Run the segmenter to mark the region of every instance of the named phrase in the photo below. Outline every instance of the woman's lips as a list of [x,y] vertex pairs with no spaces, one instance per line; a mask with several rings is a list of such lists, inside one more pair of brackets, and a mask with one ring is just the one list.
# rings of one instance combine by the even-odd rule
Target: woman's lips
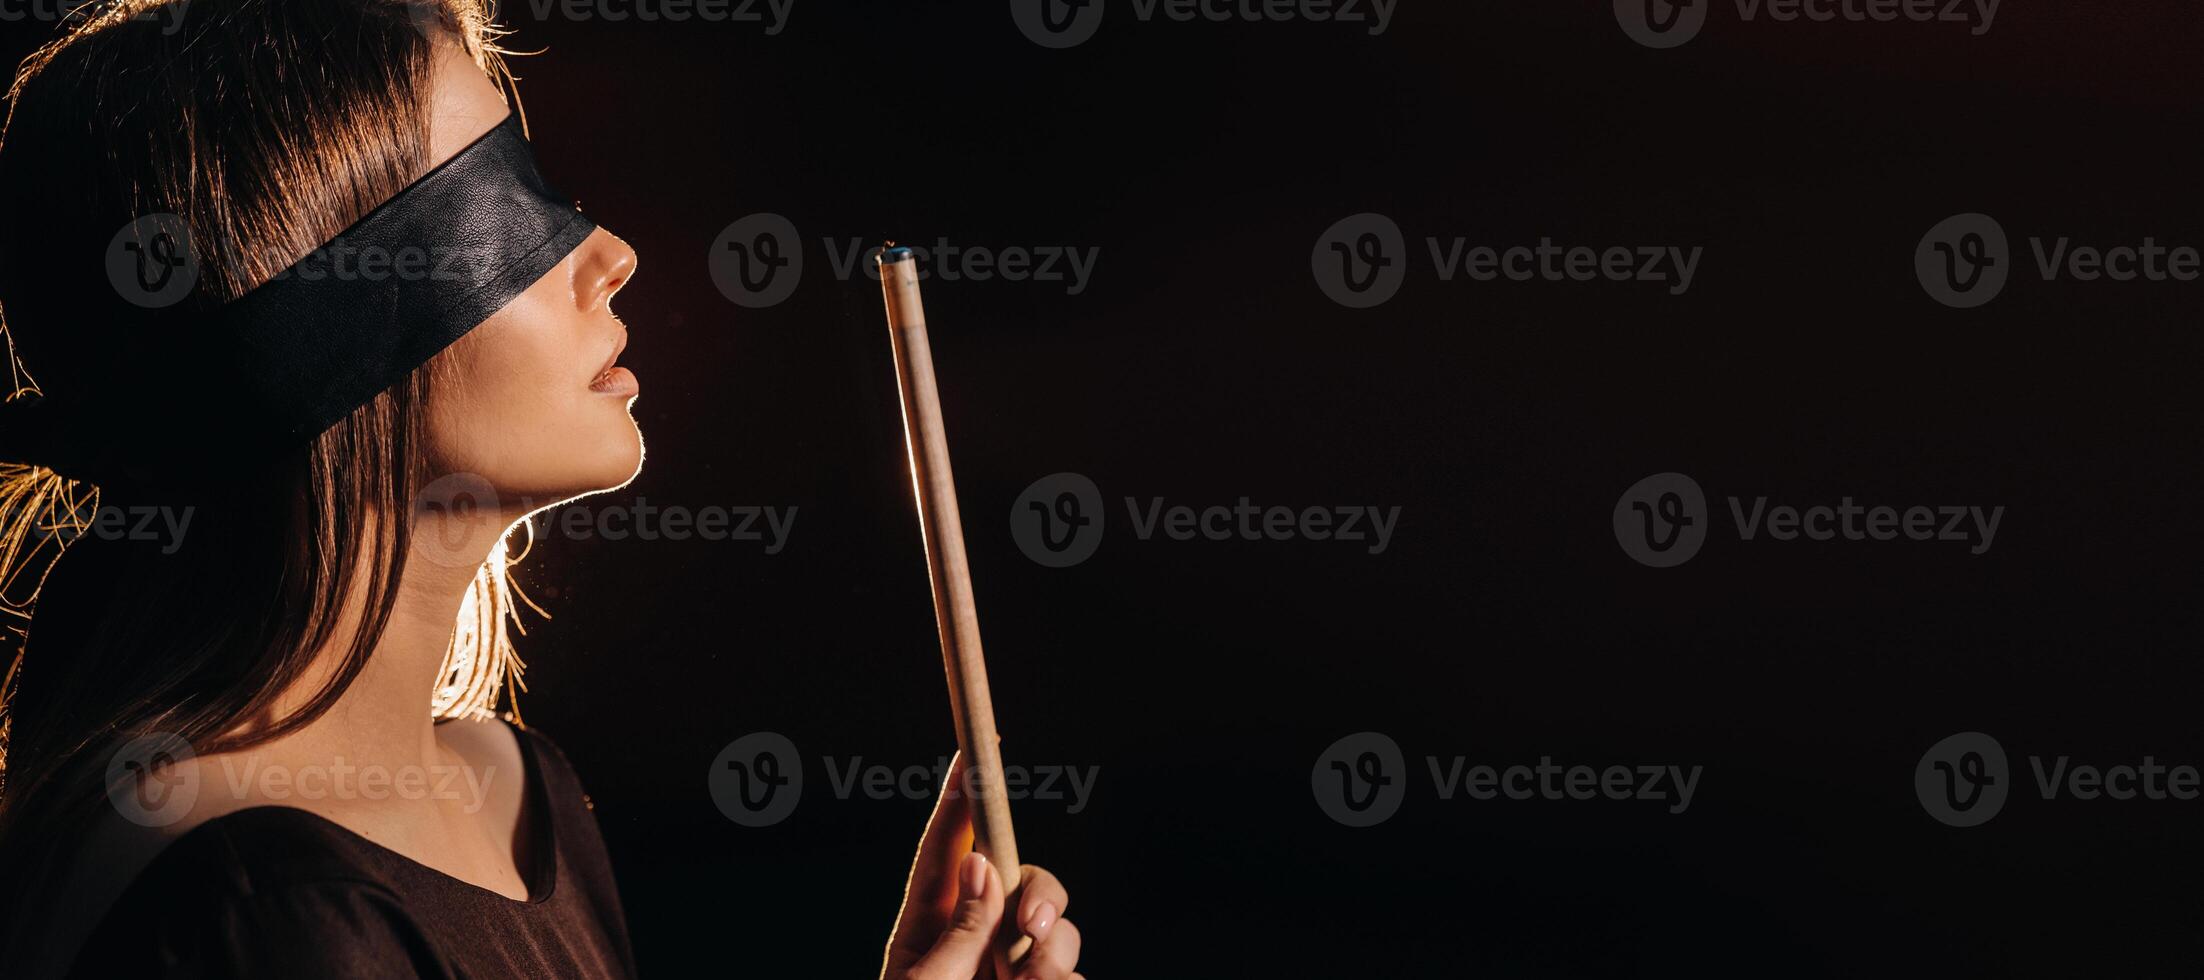
[[624,330],[616,341],[613,351],[598,374],[589,384],[590,391],[611,395],[635,395],[639,390],[639,383],[632,372],[616,363],[628,342]]
[[614,366],[603,373],[589,386],[592,391],[610,395],[636,395],[639,391],[639,382],[633,373],[624,367]]

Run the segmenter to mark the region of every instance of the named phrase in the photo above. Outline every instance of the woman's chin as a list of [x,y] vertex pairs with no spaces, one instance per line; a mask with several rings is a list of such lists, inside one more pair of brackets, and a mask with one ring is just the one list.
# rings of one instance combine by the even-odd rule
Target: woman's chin
[[539,461],[553,465],[525,474],[508,471],[490,476],[500,498],[507,501],[520,500],[533,508],[617,490],[628,485],[639,473],[645,453],[641,434],[631,421],[622,420],[619,429],[589,440],[575,439],[556,459]]
[[632,448],[624,457],[624,463],[616,468],[622,473],[617,482],[605,489],[619,489],[629,484],[639,475],[647,453],[639,427],[631,424],[630,429]]
[[625,487],[639,475],[646,453],[639,427],[630,419],[623,419],[622,432],[608,440],[609,445],[603,456],[603,465],[594,470],[595,478],[585,493],[607,492]]

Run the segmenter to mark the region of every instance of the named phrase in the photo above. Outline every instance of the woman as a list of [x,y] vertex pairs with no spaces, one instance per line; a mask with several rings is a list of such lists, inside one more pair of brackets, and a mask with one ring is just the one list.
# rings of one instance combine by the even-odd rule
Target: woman
[[[622,487],[641,465],[642,441],[627,410],[638,382],[616,362],[627,333],[608,305],[635,269],[635,254],[543,183],[505,99],[497,32],[475,2],[183,0],[99,5],[21,68],[0,150],[0,296],[21,391],[0,408],[1,556],[10,560],[10,610],[30,615],[19,667],[11,667],[0,817],[1,971],[11,976],[631,976],[634,963],[601,840],[574,773],[542,734],[498,720],[493,708],[517,665],[505,636],[505,533],[527,516],[519,501],[561,500]],[[1080,941],[1054,876],[1029,866],[1017,896],[970,846],[964,801],[946,793],[926,831],[883,970],[894,979],[990,976],[991,943],[1018,944],[1015,977],[1072,977]]]

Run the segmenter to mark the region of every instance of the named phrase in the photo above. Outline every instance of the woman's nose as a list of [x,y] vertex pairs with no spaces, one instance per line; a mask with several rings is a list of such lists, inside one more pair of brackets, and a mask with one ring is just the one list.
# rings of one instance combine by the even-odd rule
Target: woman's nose
[[600,227],[591,234],[580,247],[576,294],[577,305],[584,311],[597,309],[608,305],[612,297],[631,277],[637,262],[637,254],[623,239]]

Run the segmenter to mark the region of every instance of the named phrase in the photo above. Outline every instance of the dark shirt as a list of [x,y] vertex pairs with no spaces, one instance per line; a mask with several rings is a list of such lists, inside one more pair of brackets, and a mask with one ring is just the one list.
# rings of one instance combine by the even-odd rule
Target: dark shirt
[[523,827],[527,838],[529,899],[514,900],[431,869],[305,810],[274,806],[253,807],[210,820],[172,842],[130,885],[77,956],[74,977],[621,978],[634,976],[633,954],[603,842],[578,780],[559,749],[539,733],[516,730],[528,778]]

